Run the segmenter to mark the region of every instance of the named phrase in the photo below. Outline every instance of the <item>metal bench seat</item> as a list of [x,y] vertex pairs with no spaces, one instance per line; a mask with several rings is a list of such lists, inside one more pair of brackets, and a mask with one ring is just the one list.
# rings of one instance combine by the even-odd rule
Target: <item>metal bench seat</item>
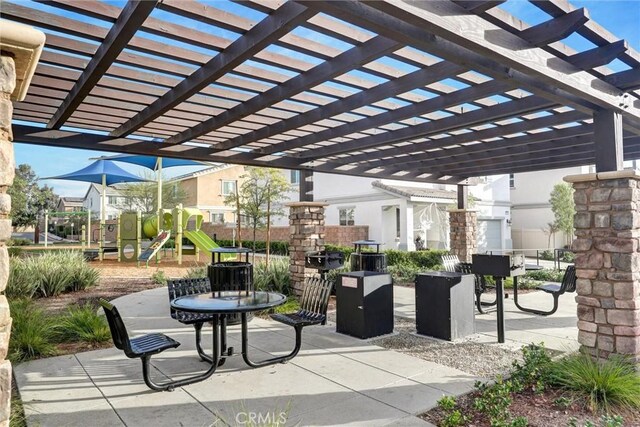
[[288,325],[294,327],[299,325],[302,326],[308,326],[318,324],[326,324],[326,316],[316,313],[311,313],[305,312],[301,311],[295,313],[291,313],[281,314],[282,313],[271,314],[270,317],[274,320]]
[[131,354],[130,358],[137,358],[157,354],[165,350],[172,348],[177,348],[181,344],[179,342],[163,334],[156,333],[146,335],[130,339],[130,350]]
[[[289,313],[282,313],[271,314],[270,317],[274,320],[293,327],[295,331],[296,337],[295,346],[291,353],[286,355],[273,358],[258,362],[251,361],[248,357],[248,346],[245,339],[243,341],[243,354],[245,362],[250,366],[255,367],[265,366],[275,363],[285,363],[295,357],[298,353],[301,347],[302,341],[302,331],[304,327],[319,324],[326,324],[326,314],[333,284],[331,281],[323,279],[319,277],[309,277],[305,279],[305,287],[300,302],[300,308],[297,312]],[[243,322],[243,332],[246,332],[246,323]]]
[[553,283],[547,283],[537,286],[536,289],[541,290],[552,295],[554,300],[552,310],[546,311],[529,308],[521,306],[516,299],[515,302],[517,308],[523,311],[539,315],[547,316],[553,314],[557,311],[559,303],[559,297],[566,292],[575,292],[576,288],[576,273],[575,266],[571,265],[566,268],[561,284]]
[[100,299],[99,302],[105,313],[111,333],[113,341],[115,347],[123,351],[128,358],[140,358],[142,362],[143,374],[143,378],[146,385],[153,390],[162,391],[171,391],[176,387],[193,383],[210,377],[218,366],[217,362],[218,346],[217,321],[214,322],[214,334],[213,341],[215,362],[204,373],[190,377],[174,381],[169,381],[160,384],[153,381],[150,377],[150,362],[151,356],[172,348],[176,348],[181,345],[179,342],[166,335],[158,333],[154,333],[141,336],[130,339],[124,323],[116,307],[104,299]]

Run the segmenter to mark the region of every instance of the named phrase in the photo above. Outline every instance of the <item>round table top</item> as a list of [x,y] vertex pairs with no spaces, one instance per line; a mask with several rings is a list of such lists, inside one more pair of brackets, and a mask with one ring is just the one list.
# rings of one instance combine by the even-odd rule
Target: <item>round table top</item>
[[525,263],[525,270],[528,271],[534,271],[541,270],[545,267],[535,264],[531,264],[527,263],[526,265]]
[[252,249],[241,247],[243,248],[237,247],[217,247],[215,248],[211,248],[209,251],[213,253],[229,254],[246,253],[250,253]]
[[273,292],[255,291],[224,291],[213,294],[209,293],[185,296],[174,299],[171,303],[171,307],[178,310],[190,312],[205,313],[216,313],[223,314],[259,311],[274,307],[283,304],[287,299],[285,295]]

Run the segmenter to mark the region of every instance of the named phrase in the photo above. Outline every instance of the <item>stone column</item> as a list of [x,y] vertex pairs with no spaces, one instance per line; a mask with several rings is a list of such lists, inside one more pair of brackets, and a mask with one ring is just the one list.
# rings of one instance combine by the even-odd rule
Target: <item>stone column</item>
[[472,210],[458,209],[453,209],[449,211],[450,239],[450,252],[458,256],[461,262],[472,262],[471,255],[477,252],[477,212]]
[[317,270],[305,270],[305,253],[312,251],[319,251],[324,250],[325,238],[325,224],[324,209],[327,204],[316,202],[295,202],[287,205],[290,209],[290,239],[289,244],[290,264],[291,286],[295,295],[301,295],[304,285],[305,276],[317,273]]
[[640,224],[640,175],[632,170],[617,171],[564,177],[565,181],[572,183],[575,190],[576,213],[574,223],[576,237],[572,246],[576,254],[577,289],[578,339],[583,348],[596,357],[606,358],[611,354],[628,354],[640,362],[640,256],[639,252]]
[[11,387],[11,364],[6,359],[11,329],[11,319],[7,300],[4,294],[8,279],[9,271],[9,259],[6,242],[11,236],[11,220],[9,216],[11,207],[11,199],[6,191],[13,182],[15,170],[15,163],[12,142],[11,120],[13,108],[10,96],[16,85],[15,65],[13,58],[6,56],[0,56],[0,426],[8,426],[10,411]]

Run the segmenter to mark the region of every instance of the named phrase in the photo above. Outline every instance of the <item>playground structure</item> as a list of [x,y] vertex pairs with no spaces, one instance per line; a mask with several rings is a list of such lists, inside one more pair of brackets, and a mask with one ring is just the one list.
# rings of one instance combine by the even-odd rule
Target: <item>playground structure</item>
[[[200,251],[208,252],[219,247],[208,235],[201,230],[204,217],[201,211],[195,208],[183,208],[181,204],[171,210],[163,209],[161,216],[153,215],[143,220],[140,212],[124,213],[117,217],[116,247],[106,246],[104,240],[100,241],[98,250],[83,250],[87,258],[94,259],[105,252],[117,252],[119,262],[144,262],[148,265],[154,256],[159,263],[158,253],[169,240],[171,236],[175,236],[175,252],[178,264],[182,265],[182,258],[186,251],[182,243],[183,237],[194,244],[194,253],[198,258]],[[148,247],[142,248],[142,239],[153,239]],[[102,224],[100,235],[102,239],[105,234],[102,228],[106,225]],[[161,219],[161,223],[158,227],[158,219]]]

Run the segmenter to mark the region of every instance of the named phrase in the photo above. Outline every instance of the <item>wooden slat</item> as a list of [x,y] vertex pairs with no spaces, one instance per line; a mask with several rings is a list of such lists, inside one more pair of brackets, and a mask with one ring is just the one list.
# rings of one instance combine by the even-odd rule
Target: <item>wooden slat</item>
[[[444,62],[440,62],[428,68],[416,71],[399,78],[381,84],[370,89],[333,102],[322,107],[274,124],[225,143],[220,147],[226,149],[245,145],[313,123],[336,116],[345,112],[354,110],[369,104],[374,104],[379,101],[413,89],[418,88],[443,79],[447,76],[464,71],[459,66]],[[290,144],[283,143],[281,146],[266,147],[255,154],[262,155],[287,150]]]
[[540,110],[550,106],[554,103],[538,97],[531,96],[521,100],[502,103],[495,106],[477,110],[409,127],[395,131],[378,134],[352,141],[315,149],[302,156],[308,161],[342,153],[366,149],[393,143],[444,132],[456,129],[462,129],[480,124]]
[[[523,40],[473,15],[463,15],[461,7],[444,2],[423,2],[409,1],[400,3],[374,2],[367,3],[357,2],[332,1],[328,2],[308,2],[309,6],[352,22],[383,35],[431,52],[454,63],[473,63],[476,69],[495,78],[516,81],[524,88],[563,105],[568,105],[587,112],[599,108],[620,108],[620,94],[616,88],[585,72],[580,72],[569,75],[561,71],[560,67],[548,68],[549,60],[563,61],[538,48],[533,49]],[[636,127],[640,116],[640,107],[630,106],[624,110],[628,120],[632,118]],[[427,26],[433,36],[426,36],[424,30]],[[500,38],[500,44],[492,42]]]
[[332,59],[322,63],[309,71],[299,75],[276,87],[233,108],[167,140],[166,144],[177,144],[187,141],[244,117],[320,84],[352,69],[361,64],[369,62],[401,47],[398,43],[381,37],[376,37],[359,46],[355,47]]
[[48,128],[59,129],[90,92],[125,47],[141,25],[155,7],[157,0],[129,0],[122,12],[83,72],[57,111],[48,123]]
[[564,15],[550,20],[534,26],[520,32],[518,36],[534,46],[540,47],[564,39],[584,25],[590,19],[585,8],[580,8]]
[[[624,40],[619,40],[619,41],[611,43],[588,50],[565,58],[566,61],[583,70],[587,70],[608,64],[626,52],[629,48],[628,43]],[[605,82],[608,78],[604,78]]]

